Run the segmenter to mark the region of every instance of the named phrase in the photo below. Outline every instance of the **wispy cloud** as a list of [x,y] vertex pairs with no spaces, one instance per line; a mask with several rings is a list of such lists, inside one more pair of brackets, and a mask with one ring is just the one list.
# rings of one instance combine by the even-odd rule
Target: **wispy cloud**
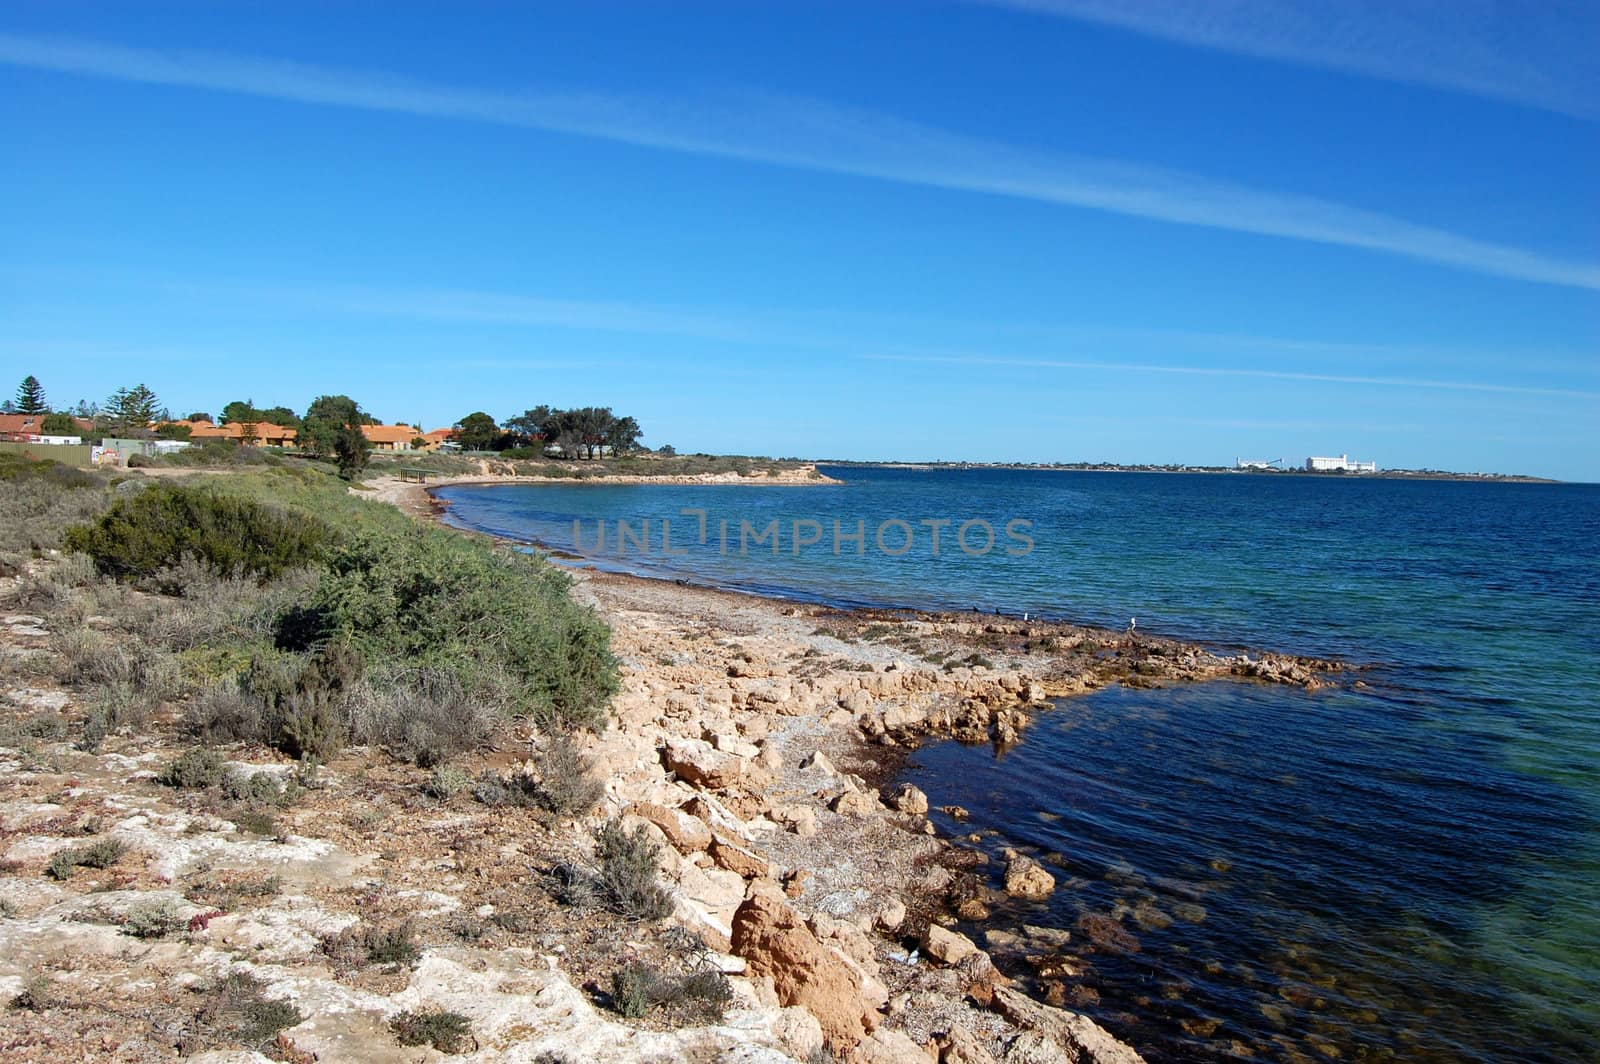
[[1197,175],[1125,162],[1021,149],[882,114],[809,99],[741,92],[736,98],[667,100],[599,93],[504,93],[416,82],[375,73],[246,56],[136,49],[79,40],[0,34],[0,63],[78,75],[237,93],[281,100],[531,128],[661,149],[1098,210],[1162,221],[1371,250],[1484,274],[1600,291],[1600,264],[1570,260],[1482,240],[1319,198],[1267,191]]
[[[565,330],[717,342],[717,351],[696,344],[692,365],[723,376],[747,374],[743,361],[753,348],[785,348],[815,356],[955,366],[1049,368],[1269,379],[1581,399],[1600,399],[1598,390],[1529,383],[1518,384],[1357,372],[1355,367],[1413,365],[1433,370],[1501,371],[1513,364],[1524,381],[1538,381],[1535,372],[1593,378],[1595,357],[1587,351],[1492,350],[1079,323],[969,320],[956,317],[772,307],[713,307],[639,301],[597,300],[458,288],[354,285],[325,281],[313,285],[269,279],[219,278],[191,281],[161,276],[147,269],[105,270],[31,268],[0,265],[0,278],[39,293],[89,288],[148,297],[141,306],[157,306],[161,297],[176,297],[178,306],[266,312],[277,318],[329,315],[534,330]],[[491,358],[462,361],[478,368],[537,369],[555,365],[549,359]],[[586,365],[601,357],[611,369],[661,361],[659,351],[646,356],[620,349],[605,356],[585,355]],[[1098,358],[1024,357],[991,353],[998,348],[1013,351],[1094,351]],[[0,354],[24,354],[16,336],[0,342]],[[46,358],[55,348],[31,342],[25,353]],[[1315,372],[1300,367],[1343,366],[1343,373]],[[160,357],[179,359],[190,355],[174,351]]]
[[1457,380],[1292,371],[1247,367],[1228,367],[1110,361],[946,355],[870,354],[861,357],[875,361],[985,367],[1010,367],[1125,372],[1213,377],[1236,377],[1324,383],[1487,393],[1532,395],[1589,400],[1600,399],[1600,391]]
[[1202,4],[1180,0],[971,0],[980,3],[1108,25],[1181,44],[1473,94],[1589,119],[1600,117],[1600,8],[1590,0],[1543,0],[1537,3],[1458,0],[1443,4],[1426,0],[1229,0]]

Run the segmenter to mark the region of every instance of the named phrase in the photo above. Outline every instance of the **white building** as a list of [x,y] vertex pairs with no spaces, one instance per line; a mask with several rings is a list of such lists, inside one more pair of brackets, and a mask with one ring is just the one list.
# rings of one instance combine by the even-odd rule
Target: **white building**
[[1305,465],[1306,471],[1320,472],[1338,471],[1342,472],[1373,473],[1377,471],[1376,461],[1362,462],[1350,460],[1347,454],[1336,457],[1325,457],[1313,456],[1307,458]]

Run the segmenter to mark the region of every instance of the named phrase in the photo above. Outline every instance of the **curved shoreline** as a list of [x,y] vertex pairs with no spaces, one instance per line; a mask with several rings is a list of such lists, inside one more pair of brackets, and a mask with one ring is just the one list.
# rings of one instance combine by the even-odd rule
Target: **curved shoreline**
[[[998,1023],[1025,1030],[1050,1018],[1080,1024],[1099,1048],[1075,1059],[1123,1063],[1142,1059],[1083,1015],[1040,1003],[1017,992],[1036,983],[1027,970],[998,970],[986,952],[956,929],[973,925],[971,884],[984,882],[986,856],[968,839],[937,834],[921,791],[897,783],[906,757],[922,742],[948,738],[1004,748],[1020,741],[1037,715],[1062,699],[1119,683],[1133,688],[1222,679],[1321,687],[1341,664],[1277,655],[1223,655],[1191,642],[1082,625],[992,615],[874,607],[847,608],[585,567],[573,569],[575,595],[594,606],[611,627],[625,683],[613,706],[616,725],[601,741],[596,754],[605,765],[632,766],[612,785],[618,801],[672,835],[683,809],[706,809],[690,793],[711,796],[741,829],[737,853],[712,853],[717,865],[746,872],[753,898],[772,877],[782,879],[794,906],[824,914],[840,897],[864,897],[851,920],[888,938],[867,951],[862,986],[878,1010],[898,992],[916,998],[895,1020],[922,1042],[959,1023],[976,1032]],[[378,496],[423,520],[523,548],[529,545],[447,522],[448,503],[420,484],[393,480],[377,484]],[[721,943],[731,911],[710,906],[701,915],[708,940]],[[963,961],[893,962],[894,948],[936,956],[950,941]],[[886,928],[872,914],[884,908],[906,914]],[[815,773],[818,754],[838,769]]]

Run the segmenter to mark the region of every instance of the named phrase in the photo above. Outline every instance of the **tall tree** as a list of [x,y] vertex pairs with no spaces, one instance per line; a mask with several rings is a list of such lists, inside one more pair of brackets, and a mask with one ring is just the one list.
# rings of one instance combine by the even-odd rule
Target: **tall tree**
[[97,416],[97,426],[103,434],[125,437],[138,437],[150,435],[152,423],[156,418],[160,405],[156,394],[141,382],[132,389],[119,388],[109,397]]
[[533,443],[536,439],[545,438],[545,430],[551,414],[551,408],[547,405],[540,406],[526,410],[522,414],[507,418],[503,425],[504,429],[516,436],[518,445],[526,446]]
[[80,434],[80,427],[70,414],[62,413],[49,413],[42,418],[40,424],[40,430],[42,434],[75,436]]
[[468,415],[455,424],[458,442],[464,450],[478,451],[491,449],[503,433],[491,416],[484,412],[478,411]]
[[366,466],[371,445],[361,430],[362,425],[371,422],[355,401],[346,395],[320,396],[307,409],[302,436],[303,447],[315,456],[335,459],[343,477],[351,478]]
[[254,407],[253,400],[233,401],[223,407],[221,414],[224,423],[243,423],[263,420]]
[[341,476],[347,479],[352,479],[367,466],[372,445],[361,430],[360,422],[349,422],[339,428],[335,437],[335,457]]
[[302,419],[292,410],[283,406],[276,406],[259,411],[259,421],[279,426],[298,430],[302,425]]
[[615,456],[634,450],[643,434],[636,420],[631,415],[613,419],[606,435],[605,442]]
[[223,408],[222,415],[225,423],[238,424],[240,428],[240,443],[245,446],[254,446],[260,435],[258,425],[263,420],[262,413],[254,407],[253,398],[242,401],[232,401]]
[[50,412],[45,392],[41,384],[35,376],[29,375],[22,380],[16,393],[15,404],[17,412],[26,415],[40,415]]

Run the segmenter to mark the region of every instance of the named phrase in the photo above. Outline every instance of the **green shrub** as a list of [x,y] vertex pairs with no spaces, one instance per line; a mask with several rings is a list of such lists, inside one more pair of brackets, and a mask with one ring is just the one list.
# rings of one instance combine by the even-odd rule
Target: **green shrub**
[[269,741],[292,757],[325,760],[337,754],[344,746],[346,732],[342,710],[336,695],[327,691],[313,692],[293,694],[266,719]]
[[67,731],[67,722],[55,710],[47,710],[0,728],[0,745],[7,746],[15,745],[31,740],[58,741],[66,737]]
[[589,812],[604,797],[604,784],[594,776],[592,763],[580,753],[571,738],[563,733],[556,733],[548,739],[545,748],[534,758],[539,780],[535,789],[535,801],[548,811],[561,815],[581,815]]
[[423,788],[424,792],[430,796],[441,801],[448,801],[473,786],[473,778],[457,766],[445,765],[436,769],[433,775]]
[[213,1046],[236,1044],[258,1051],[267,1050],[280,1031],[303,1022],[304,1017],[291,1002],[268,999],[263,994],[263,985],[246,971],[230,972],[224,979],[199,985],[194,988],[200,995],[201,1003],[194,1016],[195,1028],[192,1036],[182,1038],[178,1047],[181,1054],[190,1055]]
[[616,665],[608,650],[608,632],[597,616],[568,597],[570,577],[544,562],[436,528],[408,527],[400,530],[366,529],[330,554],[327,574],[302,609],[290,612],[279,626],[279,646],[304,650],[330,641],[347,642],[364,651],[368,659],[416,674],[428,670],[453,673],[469,694],[502,698],[508,711],[554,726],[604,728],[607,703],[617,688]]
[[52,857],[45,870],[47,875],[54,879],[64,880],[70,877],[77,867],[108,868],[115,864],[126,852],[126,845],[114,839],[103,839],[86,845],[57,851]]
[[266,837],[272,837],[278,835],[279,827],[277,818],[271,811],[241,806],[229,812],[229,816],[238,830],[242,833]]
[[223,680],[208,687],[186,707],[183,720],[184,730],[202,741],[213,743],[225,743],[260,740],[263,733],[263,707],[260,699],[244,691],[236,680]]
[[429,1045],[443,1053],[454,1054],[468,1049],[470,1034],[470,1022],[466,1016],[452,1011],[438,1010],[414,1011],[407,1010],[400,1013],[391,1020],[391,1028],[400,1044],[407,1046]]
[[359,923],[322,939],[321,948],[337,969],[346,971],[371,965],[409,966],[421,956],[421,948],[415,943],[413,927],[408,921],[395,925],[380,927]]
[[666,972],[635,961],[613,973],[611,983],[612,1007],[623,1016],[634,1019],[643,1018],[652,1008],[662,1008],[680,1021],[701,1024],[720,1023],[733,997],[732,988],[724,972],[700,963],[681,973]]
[[469,692],[455,673],[432,669],[427,669],[361,685],[350,702],[351,731],[354,742],[384,747],[391,755],[427,768],[484,746],[493,733],[499,719],[484,699]]
[[121,927],[124,934],[143,939],[161,938],[185,927],[187,922],[176,902],[168,899],[139,906],[129,910],[122,922]]
[[248,576],[265,581],[290,569],[315,562],[333,536],[328,525],[307,513],[288,510],[204,486],[158,483],[118,500],[95,523],[72,527],[66,534],[66,547],[91,556],[102,573],[123,579],[153,577],[190,555],[221,574]]
[[672,911],[671,893],[658,881],[659,847],[651,839],[644,825],[640,825],[631,833],[623,828],[620,818],[614,818],[604,825],[596,837],[596,886],[603,902],[615,912],[632,920],[653,921],[664,917]]
[[533,772],[521,771],[504,779],[492,771],[485,771],[473,787],[474,798],[485,805],[541,809],[559,815],[585,814],[594,808],[604,795],[604,785],[593,775],[592,764],[578,752],[571,739],[564,734],[558,733],[547,741],[544,749],[533,756]]
[[635,963],[626,966],[613,974],[612,979],[611,995],[613,1008],[626,1018],[635,1019],[643,1018],[648,1012],[651,1002],[651,991],[656,978],[654,972],[645,965]]
[[250,804],[279,805],[291,796],[291,785],[287,785],[272,773],[266,771],[246,772],[235,769],[227,771],[220,782],[223,795],[231,800]]
[[50,979],[38,972],[25,979],[21,990],[10,999],[9,1006],[14,1009],[38,1012],[42,1012],[51,1007],[53,995]]
[[348,735],[348,699],[364,667],[361,653],[344,644],[331,644],[310,657],[273,652],[254,656],[242,681],[244,687],[261,705],[259,739],[295,757],[326,760],[341,750]]
[[206,748],[193,748],[185,752],[169,764],[155,777],[157,782],[179,789],[196,789],[214,786],[222,781],[227,770],[223,758],[216,751]]

